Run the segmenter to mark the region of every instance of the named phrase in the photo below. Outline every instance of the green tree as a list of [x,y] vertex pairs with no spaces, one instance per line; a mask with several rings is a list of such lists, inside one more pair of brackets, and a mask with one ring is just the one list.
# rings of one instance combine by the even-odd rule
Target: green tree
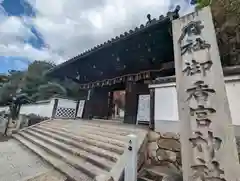
[[196,7],[199,9],[209,5],[211,8],[213,16],[216,31],[218,42],[220,52],[223,65],[233,65],[240,64],[240,1],[238,0],[198,0],[197,3]]
[[211,4],[212,2],[212,0],[197,0],[197,4],[196,7],[197,9],[201,9]]
[[29,65],[29,66],[27,70],[24,75],[22,84],[20,86],[22,90],[22,92],[26,93],[32,100],[36,101],[50,98],[57,95],[67,96],[67,92],[65,88],[58,82],[57,82],[51,78],[45,76],[45,72],[51,68],[53,68],[55,65],[51,63],[44,61],[36,61]]
[[1,85],[0,90],[0,105],[6,105],[10,103],[11,101],[11,97],[15,96],[16,92],[19,87],[19,84],[22,80],[24,72],[12,70],[10,70],[7,75],[4,76],[5,78]]
[[7,82],[8,80],[8,76],[6,75],[0,75],[0,89],[3,85],[3,84]]
[[16,96],[17,90],[21,90],[21,93],[24,93],[32,102],[49,99],[55,96],[60,96],[72,98],[78,98],[79,89],[77,84],[70,80],[56,80],[50,77],[45,76],[45,72],[56,65],[45,61],[35,61],[29,65],[27,71],[12,71],[14,70],[9,71],[8,75],[4,75],[0,76],[0,105],[7,105],[11,104],[12,98]]

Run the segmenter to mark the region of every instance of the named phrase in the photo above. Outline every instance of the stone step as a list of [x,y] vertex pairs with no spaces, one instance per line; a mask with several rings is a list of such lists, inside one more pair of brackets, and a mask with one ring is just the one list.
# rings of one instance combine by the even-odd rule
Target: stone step
[[[85,146],[81,147],[85,149],[81,149],[77,148],[80,147],[80,144],[76,146],[73,146],[64,142],[61,142],[61,140],[57,140],[53,138],[51,137],[53,136],[46,136],[35,131],[29,130],[25,130],[24,133],[27,133],[35,137],[40,140],[44,141],[44,142],[54,146],[57,148],[61,149],[61,150],[72,154],[73,155],[78,156],[87,161],[99,167],[108,171],[110,171],[110,170],[114,164],[114,162],[109,160],[109,159],[92,154],[92,152],[87,152],[84,147]],[[96,146],[95,149],[97,150]],[[102,156],[104,155],[102,154],[101,154]],[[105,154],[104,156],[106,156]]]
[[41,130],[45,132],[45,131],[51,134],[56,134],[66,138],[68,138],[78,142],[83,143],[94,146],[107,150],[111,152],[116,153],[120,155],[123,154],[124,150],[124,148],[113,144],[109,144],[107,141],[103,142],[100,140],[95,140],[88,137],[78,136],[71,133],[67,133],[63,131],[49,128],[45,127],[35,127],[37,128],[32,128],[34,129]]
[[145,177],[140,177],[136,180],[139,181],[162,181],[163,180],[158,180],[154,179],[154,180],[153,179],[149,179]]
[[[91,120],[93,121],[80,120],[75,120],[75,122],[79,122],[80,123],[76,125],[76,124],[73,126],[79,126],[77,127],[81,128],[81,126],[89,126],[89,128],[96,128],[103,129],[107,129],[106,131],[110,133],[122,135],[134,134],[139,132],[139,130],[146,130],[145,128],[138,126],[136,128],[136,125],[126,125],[122,123],[111,121],[112,120],[107,121]],[[73,120],[52,120],[51,122],[47,122],[47,124],[57,124],[61,126],[63,125],[68,126],[72,125],[73,124]]]
[[113,123],[109,122],[105,123],[101,121],[96,122],[100,124],[97,124],[93,121],[87,121],[82,124],[92,126],[99,127],[108,129],[112,129],[122,133],[128,134],[133,133],[139,130],[140,128],[135,125],[128,125],[126,126],[125,124],[121,124],[117,122],[118,123]]
[[146,168],[145,170],[148,174],[158,177],[167,177],[169,175],[176,174],[176,172],[173,172],[173,168],[171,168],[167,166],[159,166],[157,170],[153,168]]
[[54,130],[55,130],[66,133],[66,134],[78,136],[95,141],[103,143],[107,143],[114,146],[121,148],[123,148],[124,149],[126,145],[126,142],[120,141],[115,139],[102,136],[98,135],[96,135],[92,132],[87,133],[85,132],[80,131],[76,132],[73,132],[73,131],[66,128],[62,128],[58,127],[58,128],[50,126],[47,126],[49,127],[39,125],[38,127],[43,128]]
[[99,124],[94,124],[84,123],[79,126],[83,127],[90,128],[94,130],[95,129],[99,130],[103,130],[107,132],[107,133],[120,135],[125,136],[131,133],[130,131],[123,130],[119,130],[119,128],[114,126],[109,126],[109,127],[105,125]]
[[162,180],[177,180],[182,181],[182,176],[181,172],[176,170],[168,165],[163,165],[161,166],[153,166],[149,168],[144,168],[139,176],[139,178],[146,178],[154,181],[157,180],[161,181]]
[[79,141],[79,139],[75,138],[75,140],[71,137],[67,137],[60,135],[59,134],[55,132],[55,133],[44,130],[42,130],[38,128],[30,128],[30,130],[34,130],[33,131],[54,139],[60,142],[62,142],[68,145],[70,145],[80,149],[98,156],[103,157],[112,161],[115,162],[119,159],[120,155],[109,151],[98,147],[97,145],[90,145],[83,142]]
[[164,176],[156,172],[154,172],[150,169],[144,168],[141,172],[138,178],[139,181],[154,181],[158,180],[156,181],[160,181],[162,180]]
[[119,123],[120,122],[114,123],[110,121],[107,122],[103,121],[94,120],[90,121],[82,121],[82,123],[78,125],[81,127],[83,124],[83,126],[87,126],[91,128],[105,129],[106,130],[110,133],[116,134],[114,133],[125,136],[123,135],[133,134],[137,133],[142,128],[138,127],[135,126],[137,125],[127,125]]
[[[102,130],[103,132],[103,130],[107,132],[107,133],[119,135],[125,136],[131,133],[132,132],[134,131],[130,130],[127,130],[119,128],[119,126],[117,127],[118,126],[107,125],[100,123],[96,122],[95,124],[87,122],[81,122],[81,124],[76,125],[76,124],[73,126],[77,126],[79,128],[89,128],[94,130],[95,129]],[[48,124],[66,126],[71,126],[72,121],[56,121],[56,120],[51,123],[51,122],[46,123]]]
[[93,134],[106,137],[108,138],[112,138],[121,141],[126,141],[126,135],[120,135],[115,132],[115,133],[108,131],[108,128],[104,129],[92,128],[89,126],[85,126],[81,124],[77,125],[75,124],[61,125],[60,123],[56,123],[56,121],[52,122],[54,123],[50,123],[44,126],[50,127],[57,128],[60,126],[69,130],[75,131],[79,132],[77,131],[81,130],[81,132],[84,132]]
[[48,153],[48,152],[29,141],[23,137],[19,135],[13,135],[13,139],[14,138],[37,155],[42,159],[49,163],[52,166],[58,171],[62,173],[68,177],[70,179],[74,181],[93,181],[93,179],[82,172],[69,165],[60,159]]
[[[82,131],[75,131],[72,129],[67,128],[63,127],[59,127],[51,125],[48,125],[47,128],[55,129],[56,130],[60,130],[69,133],[76,134],[77,136],[81,136],[92,139],[97,140],[108,143],[112,144],[116,146],[123,147],[125,147],[126,143],[126,140],[119,140],[108,135],[102,132],[102,133],[97,132],[93,132],[90,130],[85,130],[79,129]],[[47,127],[45,126],[39,125],[39,127]],[[71,132],[69,131],[70,129],[71,131]]]
[[53,145],[37,138],[37,137],[31,135],[25,132],[19,132],[20,135],[29,141],[30,141],[39,147],[43,149],[49,153],[57,157],[66,163],[79,170],[87,175],[91,178],[94,178],[99,175],[107,175],[108,173],[106,170],[99,167],[82,158],[78,156],[60,149]]
[[116,134],[121,135],[119,134],[125,135],[131,133],[129,132],[133,132],[133,129],[126,130],[119,127],[119,125],[114,126],[110,124],[106,125],[99,122],[93,123],[91,123],[83,121],[79,122],[79,124],[76,124],[77,121],[58,121],[54,120],[51,122],[47,122],[44,124],[49,125],[56,125],[67,126],[71,126],[73,125],[78,127],[79,128],[84,127],[88,127],[92,129],[107,129],[108,132],[114,134]]

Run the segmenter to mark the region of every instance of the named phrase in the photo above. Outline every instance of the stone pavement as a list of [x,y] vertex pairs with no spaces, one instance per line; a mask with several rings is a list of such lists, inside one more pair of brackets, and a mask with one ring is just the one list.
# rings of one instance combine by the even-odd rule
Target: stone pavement
[[30,151],[30,150],[23,146],[18,142],[15,140],[11,139],[3,143],[2,141],[0,144],[0,180],[3,181],[24,181],[33,176],[44,174],[52,170],[52,167]]

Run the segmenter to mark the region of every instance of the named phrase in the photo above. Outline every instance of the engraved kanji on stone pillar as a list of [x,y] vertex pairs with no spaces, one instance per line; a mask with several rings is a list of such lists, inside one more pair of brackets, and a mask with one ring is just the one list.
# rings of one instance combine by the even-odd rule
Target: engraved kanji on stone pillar
[[212,18],[211,12],[209,6],[200,11],[185,16],[177,20],[173,20],[173,33],[175,61],[176,79],[178,96],[179,116],[181,124],[181,143],[182,147],[183,179],[187,181],[236,181],[240,180],[240,174],[238,173],[240,169],[237,152],[236,145],[228,101],[227,100],[223,74]]

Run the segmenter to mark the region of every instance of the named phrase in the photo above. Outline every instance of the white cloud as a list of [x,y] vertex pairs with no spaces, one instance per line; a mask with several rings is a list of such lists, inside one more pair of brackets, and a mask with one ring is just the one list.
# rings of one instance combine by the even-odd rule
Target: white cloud
[[[84,0],[26,0],[32,5],[36,13],[36,17],[24,17],[20,18],[12,17],[6,17],[0,4],[0,35],[0,55],[4,55],[25,56],[30,59],[48,59],[53,60],[58,63],[63,61],[82,52],[83,51],[107,40],[141,24],[145,24],[147,20],[146,16],[149,12],[153,17],[157,18],[162,14],[166,14],[173,0],[150,0],[146,1],[132,0],[92,0],[88,1]],[[29,44],[24,43],[22,39],[35,38],[30,29],[29,25],[34,26],[41,35],[47,47],[39,50],[33,47]],[[189,11],[189,9],[185,2],[187,0],[178,0],[179,4],[183,6],[184,11]],[[1,21],[1,14],[4,19],[4,21]]]
[[34,37],[34,34],[30,31],[31,30],[26,28],[21,20],[21,18],[17,17],[7,17],[1,22],[0,27],[0,42],[3,44],[11,43],[16,41],[16,40],[20,41],[24,41],[24,39],[27,39],[31,37]]

